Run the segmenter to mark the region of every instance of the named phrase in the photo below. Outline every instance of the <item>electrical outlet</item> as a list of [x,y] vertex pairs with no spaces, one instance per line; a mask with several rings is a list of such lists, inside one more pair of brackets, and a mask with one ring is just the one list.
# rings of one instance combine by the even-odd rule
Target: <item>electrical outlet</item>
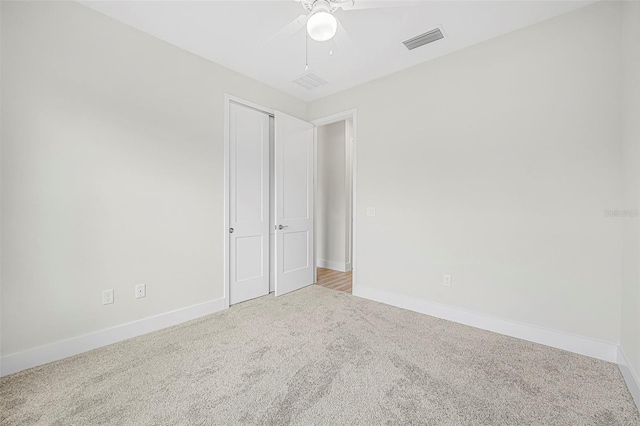
[[144,284],[139,284],[135,286],[135,298],[141,298],[146,297],[146,284],[142,283]]
[[452,283],[452,276],[448,274],[444,274],[446,275],[443,275],[443,285],[447,287],[450,287]]
[[102,303],[103,305],[112,304],[114,303],[114,292],[113,288],[108,290],[103,290],[102,293]]

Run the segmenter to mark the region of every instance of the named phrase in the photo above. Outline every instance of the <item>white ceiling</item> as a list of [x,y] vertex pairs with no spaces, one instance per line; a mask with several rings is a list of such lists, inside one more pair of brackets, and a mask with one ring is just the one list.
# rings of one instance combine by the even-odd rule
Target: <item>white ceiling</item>
[[[310,91],[291,82],[305,73],[305,29],[287,38],[276,38],[263,47],[260,46],[281,28],[306,11],[295,0],[261,1],[81,1],[87,6],[172,44],[256,79],[305,101],[310,101],[403,69],[581,7],[594,1],[447,1],[391,2],[404,5],[399,7],[344,11],[338,10],[335,15],[349,34],[352,45],[334,45],[333,56],[329,55],[329,42],[320,43],[309,40],[309,71],[325,79],[329,84]],[[446,38],[409,52],[401,42],[436,27],[442,27]]]

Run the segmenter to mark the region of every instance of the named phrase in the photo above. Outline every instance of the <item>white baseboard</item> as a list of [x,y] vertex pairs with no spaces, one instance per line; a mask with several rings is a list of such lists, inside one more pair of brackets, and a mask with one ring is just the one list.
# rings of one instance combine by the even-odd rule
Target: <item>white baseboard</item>
[[368,287],[358,284],[353,290],[353,295],[409,310],[490,331],[576,353],[611,362],[617,362],[617,345],[557,331],[482,314],[410,297],[400,295],[386,291]]
[[1,366],[0,377],[75,355],[94,349],[165,328],[217,312],[225,309],[225,299],[223,298],[190,306],[125,324],[102,330],[37,348],[3,357]]
[[629,362],[622,348],[620,346],[618,349],[618,361],[619,368],[630,392],[639,411],[640,411],[640,377],[636,372],[633,367]]
[[332,261],[321,259],[317,259],[317,267],[325,268],[342,272],[346,272],[351,270],[351,263],[343,263]]

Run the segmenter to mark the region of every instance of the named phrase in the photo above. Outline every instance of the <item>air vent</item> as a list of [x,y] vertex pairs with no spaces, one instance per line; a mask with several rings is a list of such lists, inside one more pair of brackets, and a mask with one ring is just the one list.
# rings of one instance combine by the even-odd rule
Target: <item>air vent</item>
[[442,31],[438,28],[434,29],[425,33],[412,38],[405,41],[403,43],[409,51],[419,47],[433,42],[444,38]]
[[308,73],[292,81],[308,90],[313,90],[317,88],[327,84],[327,82],[321,78],[312,73]]

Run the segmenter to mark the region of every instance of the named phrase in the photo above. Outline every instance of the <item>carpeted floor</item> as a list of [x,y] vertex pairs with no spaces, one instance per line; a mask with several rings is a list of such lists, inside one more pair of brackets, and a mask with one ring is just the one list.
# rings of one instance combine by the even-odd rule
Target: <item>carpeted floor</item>
[[270,296],[237,305],[217,314],[0,379],[0,424],[5,425],[43,424],[52,425],[220,425],[243,424],[278,425],[365,425],[388,424],[466,425],[639,425],[640,418],[616,365],[353,297],[346,293],[313,286],[276,299]]

